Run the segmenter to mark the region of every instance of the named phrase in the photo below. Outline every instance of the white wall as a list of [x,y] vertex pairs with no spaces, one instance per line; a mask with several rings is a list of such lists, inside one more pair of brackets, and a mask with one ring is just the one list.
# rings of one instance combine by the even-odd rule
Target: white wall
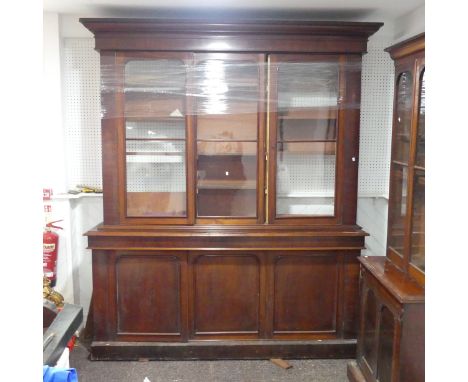
[[419,7],[408,13],[401,16],[395,20],[395,26],[394,43],[400,42],[419,34],[425,31],[425,4]]
[[64,139],[62,119],[61,70],[61,45],[59,21],[59,15],[55,13],[43,13],[43,86],[41,96],[43,99],[43,110],[45,123],[42,127],[43,133],[47,138],[47,146],[43,148],[44,163],[47,165],[48,171],[44,174],[43,185],[44,188],[51,188],[56,192],[62,192],[66,191],[66,175],[65,164],[66,158],[64,150]]

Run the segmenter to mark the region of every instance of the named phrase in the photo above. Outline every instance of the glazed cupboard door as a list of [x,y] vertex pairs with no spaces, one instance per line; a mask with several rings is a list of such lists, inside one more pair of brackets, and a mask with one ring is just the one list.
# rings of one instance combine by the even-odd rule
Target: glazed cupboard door
[[196,214],[197,224],[218,222],[240,224],[245,223],[262,223],[264,219],[264,95],[265,88],[264,77],[264,64],[265,56],[261,54],[236,54],[215,53],[211,54],[195,54],[195,62],[191,75],[191,93],[195,98],[196,130]]
[[396,87],[393,138],[390,180],[389,211],[388,238],[387,244],[389,257],[398,267],[406,272],[420,283],[424,285],[425,255],[425,111],[425,61],[422,53],[417,56],[403,61],[396,66]]
[[413,276],[421,278],[425,270],[425,73],[424,60],[421,60],[419,66],[418,90],[419,92],[419,103],[417,111],[417,124],[414,135],[415,145],[415,155],[412,176],[412,191],[411,216],[410,249],[410,272]]
[[396,259],[403,259],[405,240],[405,226],[407,214],[408,174],[410,155],[410,147],[413,104],[413,71],[411,67],[407,68],[405,67],[397,73],[396,82],[394,121],[390,183],[388,227],[388,233],[387,244],[389,255]]
[[339,219],[339,208],[340,192],[337,183],[341,177],[341,171],[338,162],[340,158],[340,112],[344,96],[342,84],[346,81],[340,56],[296,55],[269,55],[269,111],[268,116],[269,138],[269,180],[268,199],[269,221],[283,224],[306,223],[337,223]]
[[189,164],[192,162],[190,146],[191,139],[191,99],[187,94],[188,72],[192,63],[192,55],[183,53],[139,53],[123,53],[120,58],[122,71],[123,134],[125,153],[122,157],[124,162],[121,167],[125,186],[122,197],[125,205],[123,209],[125,220],[134,222],[151,223],[185,224],[193,221],[193,204],[190,197],[193,192],[193,171]]

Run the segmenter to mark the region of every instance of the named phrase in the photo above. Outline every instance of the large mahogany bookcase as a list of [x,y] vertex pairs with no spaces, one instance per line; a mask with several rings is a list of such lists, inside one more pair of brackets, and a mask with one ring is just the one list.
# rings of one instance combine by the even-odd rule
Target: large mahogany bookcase
[[284,21],[101,19],[80,20],[95,35],[96,49],[101,56],[102,148],[104,204],[104,222],[87,233],[93,264],[93,359],[204,359],[290,357],[354,357],[356,350],[359,260],[366,233],[356,224],[361,74],[361,57],[366,51],[368,37],[379,29],[382,23]]
[[348,364],[348,376],[351,381],[412,382],[424,382],[425,324],[425,240],[425,60],[424,56],[425,38],[423,34],[397,44],[386,49],[395,62],[395,89],[388,219],[387,257],[361,257],[361,299],[360,328],[357,351],[357,361]]

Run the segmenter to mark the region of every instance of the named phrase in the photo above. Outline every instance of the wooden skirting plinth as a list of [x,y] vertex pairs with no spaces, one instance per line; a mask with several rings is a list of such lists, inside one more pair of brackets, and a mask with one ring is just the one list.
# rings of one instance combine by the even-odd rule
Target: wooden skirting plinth
[[356,358],[356,340],[293,341],[196,341],[185,343],[147,342],[93,342],[91,346],[91,360],[138,360],[142,359],[155,360],[192,360],[237,359],[268,359],[273,358],[296,359],[314,358],[319,359]]

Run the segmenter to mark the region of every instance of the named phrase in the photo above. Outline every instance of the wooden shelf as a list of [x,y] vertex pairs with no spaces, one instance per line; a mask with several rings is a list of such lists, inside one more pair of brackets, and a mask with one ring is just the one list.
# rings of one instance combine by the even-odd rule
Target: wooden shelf
[[290,109],[287,113],[283,115],[279,114],[278,118],[283,120],[296,119],[336,119],[338,114],[338,109],[318,108],[298,108],[296,109]]
[[235,155],[244,156],[248,155],[253,156],[257,155],[257,145],[258,145],[256,141],[197,141],[197,149],[198,155],[202,155],[206,156],[210,155],[223,156],[231,156]]
[[302,142],[278,142],[278,153],[303,154],[336,155],[336,141],[304,141]]
[[161,141],[170,142],[174,141],[183,142],[187,139],[183,138],[126,138],[126,141]]
[[198,179],[198,189],[250,189],[255,190],[257,185],[257,180],[218,180]]
[[178,122],[185,123],[185,115],[183,116],[176,116],[164,115],[160,116],[154,115],[156,116],[128,116],[125,118],[126,122],[173,122],[177,121]]

